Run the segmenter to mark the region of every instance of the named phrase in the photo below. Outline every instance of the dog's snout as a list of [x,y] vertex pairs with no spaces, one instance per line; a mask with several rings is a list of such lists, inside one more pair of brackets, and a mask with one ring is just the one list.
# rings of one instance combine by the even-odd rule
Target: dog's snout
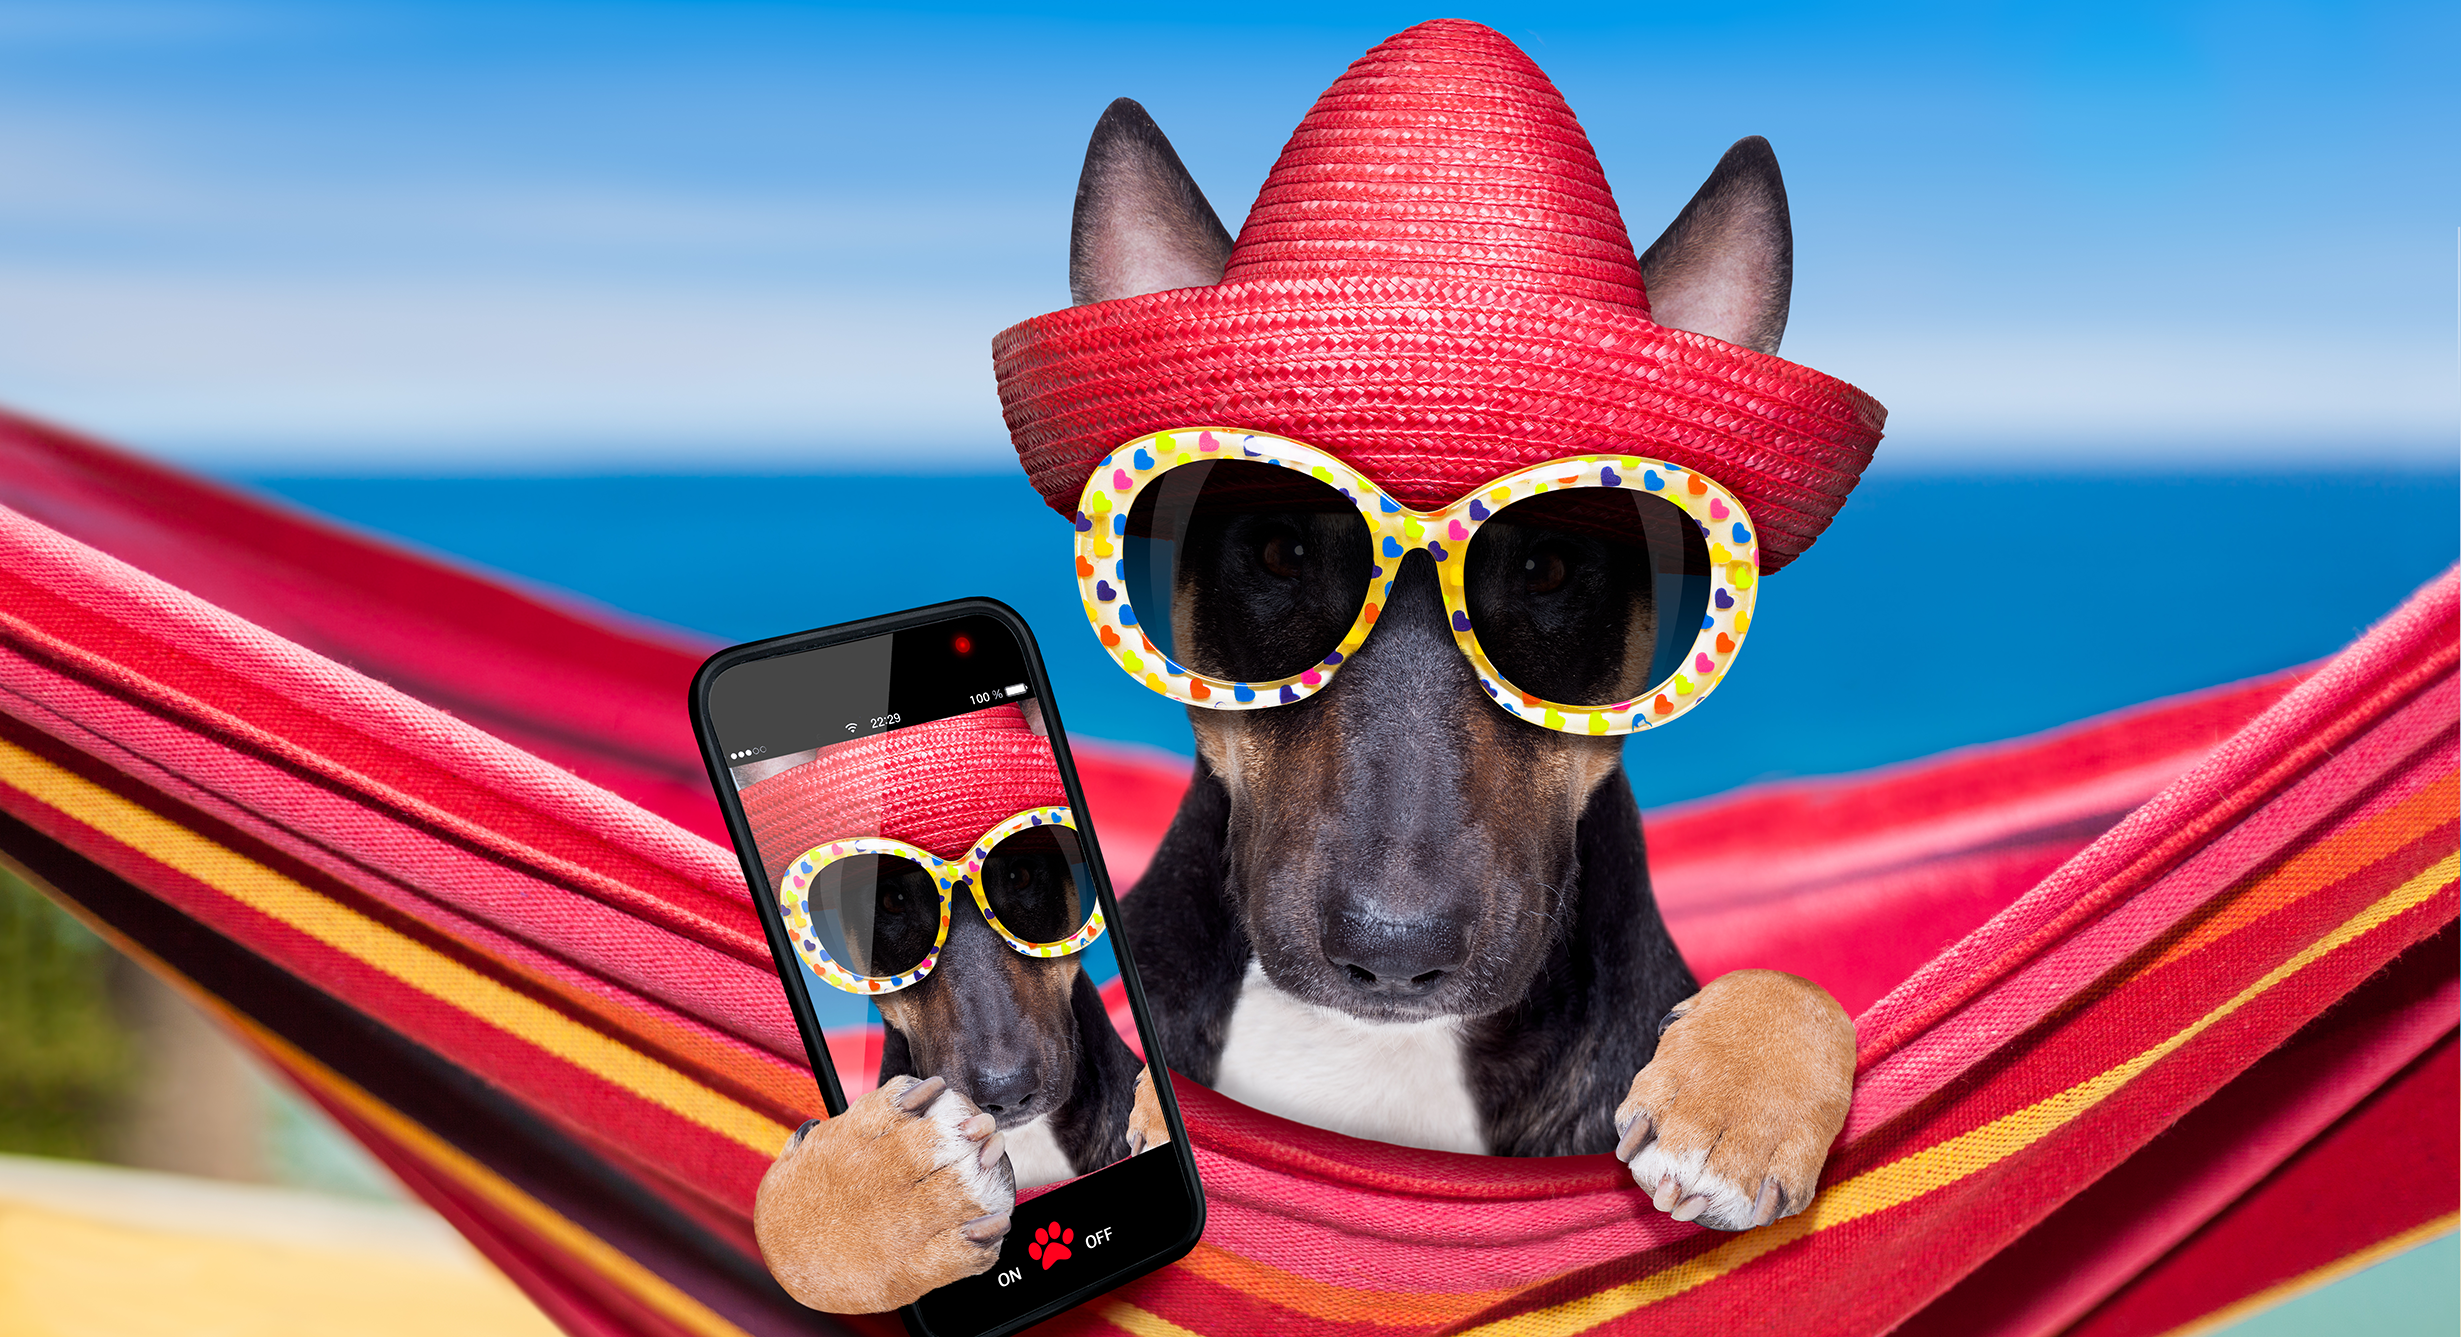
[[979,1109],[997,1116],[1022,1108],[1032,1102],[1040,1083],[1032,1064],[1027,1063],[999,1069],[978,1069],[970,1075],[968,1094]]
[[1466,957],[1465,940],[1458,921],[1445,916],[1404,921],[1344,912],[1332,916],[1323,936],[1327,959],[1358,989],[1384,994],[1415,994],[1431,990],[1448,974],[1460,968]]

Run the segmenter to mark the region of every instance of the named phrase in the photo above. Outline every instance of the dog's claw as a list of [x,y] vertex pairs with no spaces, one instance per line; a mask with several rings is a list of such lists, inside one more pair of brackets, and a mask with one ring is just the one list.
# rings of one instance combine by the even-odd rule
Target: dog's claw
[[957,1131],[969,1141],[980,1142],[994,1133],[997,1127],[996,1120],[992,1115],[985,1113],[978,1113],[959,1125]]
[[1628,1163],[1646,1147],[1654,1135],[1654,1124],[1645,1112],[1636,1116],[1628,1127],[1622,1130],[1621,1139],[1615,1151],[1617,1159]]
[[1682,1202],[1669,1213],[1672,1219],[1679,1222],[1689,1222],[1701,1214],[1709,1204],[1707,1195],[1693,1195]]
[[978,1217],[961,1225],[958,1230],[968,1240],[977,1244],[990,1244],[1002,1238],[1010,1230],[1011,1218],[1006,1212]]
[[1755,1205],[1752,1223],[1754,1227],[1767,1225],[1783,1211],[1787,1199],[1784,1190],[1775,1177],[1765,1179]]
[[800,1144],[811,1130],[821,1124],[822,1120],[818,1119],[808,1119],[790,1136],[787,1145],[790,1149]]
[[917,1083],[900,1096],[894,1102],[899,1109],[909,1112],[918,1111],[926,1107],[947,1089],[948,1084],[945,1078],[935,1075]]
[[1681,1198],[1681,1188],[1672,1175],[1662,1175],[1652,1192],[1652,1201],[1655,1209],[1664,1212],[1671,1212]]
[[1004,1136],[995,1131],[983,1142],[979,1156],[979,1165],[987,1171],[995,1168],[1006,1154]]

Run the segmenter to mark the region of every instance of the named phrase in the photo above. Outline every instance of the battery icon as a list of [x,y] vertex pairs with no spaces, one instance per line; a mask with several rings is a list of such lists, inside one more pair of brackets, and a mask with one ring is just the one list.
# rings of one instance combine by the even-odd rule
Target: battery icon
[[1008,685],[1003,692],[1004,697],[1014,698],[1024,695],[1028,692],[1028,686],[1022,683]]

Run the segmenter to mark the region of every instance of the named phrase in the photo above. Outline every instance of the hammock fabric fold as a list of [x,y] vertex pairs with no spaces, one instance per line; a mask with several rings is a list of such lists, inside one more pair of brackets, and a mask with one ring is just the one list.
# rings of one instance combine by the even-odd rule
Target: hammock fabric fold
[[[1764,1230],[1724,1236],[1658,1217],[1608,1157],[1511,1160],[1392,1148],[1290,1124],[1179,1082],[1212,1209],[1206,1239],[1188,1260],[1053,1323],[1064,1330],[1222,1334],[1297,1327],[1363,1333],[1609,1331],[2159,1333],[2264,1304],[2455,1222],[2457,576],[2447,573],[2327,664],[1865,775],[1762,787],[1649,817],[1654,873],[1669,924],[1704,977],[1745,964],[1793,969],[1825,982],[1858,1018],[1860,1072],[1854,1108],[1812,1209]],[[0,850],[19,871],[223,1018],[577,1335],[895,1331],[891,1318],[815,1316],[768,1280],[747,1226],[753,1187],[777,1146],[819,1103],[683,719],[683,686],[707,646],[348,532],[24,420],[0,417]],[[1180,765],[1084,743],[1088,806],[1124,885],[1144,863],[1186,780]]]

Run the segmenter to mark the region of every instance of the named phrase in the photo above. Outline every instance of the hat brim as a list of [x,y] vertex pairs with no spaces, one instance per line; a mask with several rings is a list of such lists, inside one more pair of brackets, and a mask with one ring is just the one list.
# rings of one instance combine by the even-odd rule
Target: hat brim
[[1094,463],[1121,443],[1155,431],[1200,424],[1246,427],[1304,441],[1342,457],[1408,506],[1433,510],[1503,472],[1576,453],[1650,455],[1711,475],[1746,503],[1761,534],[1764,570],[1776,571],[1812,544],[1854,487],[1880,438],[1886,410],[1852,385],[1780,358],[1653,322],[1631,310],[1501,286],[1400,274],[1228,283],[1101,302],[1035,317],[999,334],[992,349],[1004,411],[1028,478],[1054,509],[1070,515]]
[[1018,812],[1068,803],[1050,741],[1030,730],[1018,705],[1002,705],[822,747],[815,759],[744,787],[738,793],[758,850],[774,886],[792,860],[819,843],[854,836],[884,836],[909,843],[944,858],[960,857],[992,826]]

